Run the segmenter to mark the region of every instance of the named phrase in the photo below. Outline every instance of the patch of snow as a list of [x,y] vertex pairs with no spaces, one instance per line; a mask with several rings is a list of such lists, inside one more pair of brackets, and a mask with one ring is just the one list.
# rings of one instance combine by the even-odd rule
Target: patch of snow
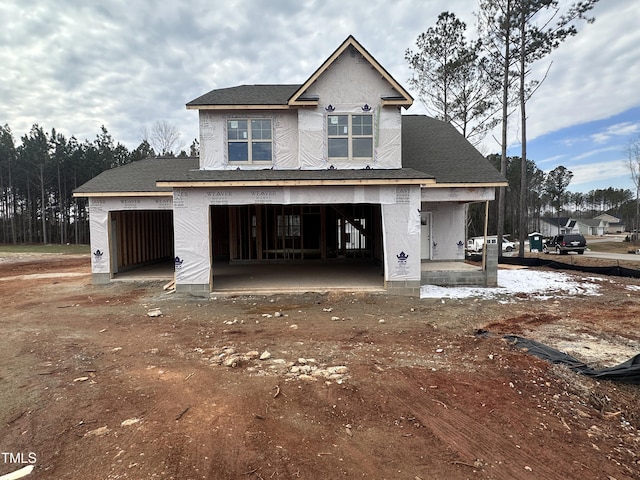
[[470,287],[444,287],[429,285],[421,286],[421,298],[451,298],[455,299],[471,297],[489,299],[512,296],[514,301],[517,294],[524,294],[539,299],[545,299],[569,296],[583,295],[594,296],[600,295],[600,286],[593,282],[602,282],[607,280],[600,277],[581,277],[560,272],[539,271],[524,269],[510,270],[498,270],[498,287],[494,288]]

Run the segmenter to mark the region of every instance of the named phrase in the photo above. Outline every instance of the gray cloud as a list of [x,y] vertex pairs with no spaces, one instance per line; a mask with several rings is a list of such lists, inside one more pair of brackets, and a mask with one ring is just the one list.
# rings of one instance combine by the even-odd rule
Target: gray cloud
[[[441,10],[454,11],[473,31],[475,0],[431,2],[416,0],[349,2],[334,0],[277,0],[266,2],[255,0],[165,2],[106,0],[98,4],[68,0],[49,2],[42,0],[5,0],[0,6],[0,16],[4,19],[0,40],[0,124],[8,123],[18,137],[27,132],[33,123],[82,139],[93,139],[103,123],[114,137],[133,149],[140,141],[140,129],[164,119],[181,130],[186,147],[197,134],[197,113],[185,110],[185,103],[212,89],[250,83],[302,83],[350,33],[399,81],[405,85],[410,73],[403,56],[406,49],[414,47],[416,37],[434,23]],[[550,76],[529,105],[531,137],[574,124],[613,115],[640,102],[636,84],[640,74],[640,14],[633,2],[601,2],[594,11],[597,23],[585,27],[554,54]],[[420,102],[416,102],[409,113],[422,113]]]

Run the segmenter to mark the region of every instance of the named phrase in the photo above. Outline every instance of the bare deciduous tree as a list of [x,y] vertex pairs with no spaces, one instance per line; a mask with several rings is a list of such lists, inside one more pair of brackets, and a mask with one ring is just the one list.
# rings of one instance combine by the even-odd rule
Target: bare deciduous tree
[[636,188],[636,209],[634,230],[635,235],[633,236],[634,242],[637,246],[638,240],[640,213],[640,135],[638,135],[628,143],[626,147],[627,161],[627,165],[631,175],[632,180]]
[[151,129],[150,137],[148,141],[156,153],[161,156],[174,156],[182,149],[181,135],[180,131],[173,125],[164,120],[155,122]]

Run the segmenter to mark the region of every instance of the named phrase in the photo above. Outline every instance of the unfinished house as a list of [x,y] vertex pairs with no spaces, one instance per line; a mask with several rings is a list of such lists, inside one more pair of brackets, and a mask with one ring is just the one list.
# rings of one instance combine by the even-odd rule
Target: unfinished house
[[352,271],[367,269],[368,280],[391,293],[418,295],[421,284],[495,285],[497,257],[480,268],[465,265],[465,208],[469,203],[493,201],[496,187],[506,185],[505,180],[474,147],[449,124],[427,117],[401,114],[414,102],[409,93],[350,35],[303,84],[245,85],[213,90],[187,103],[187,108],[199,112],[200,159],[151,158],[105,172],[78,188],[74,195],[89,197],[93,280],[105,284],[129,269],[170,258],[173,263],[177,291],[206,295],[222,288],[226,277],[242,275],[244,286],[250,289],[260,271],[276,279],[284,270],[293,279],[317,275],[320,267],[336,280]]

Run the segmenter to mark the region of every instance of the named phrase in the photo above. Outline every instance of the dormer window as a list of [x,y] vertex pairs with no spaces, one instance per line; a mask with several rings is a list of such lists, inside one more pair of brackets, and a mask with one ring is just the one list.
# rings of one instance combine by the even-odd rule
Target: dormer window
[[271,119],[259,118],[261,119],[227,119],[227,145],[228,161],[231,163],[265,163],[272,162],[273,158],[272,131],[272,124]]
[[355,159],[360,160],[371,159],[373,155],[373,116],[370,114],[344,114],[334,115],[332,114],[327,116],[328,149],[328,155],[329,159]]

